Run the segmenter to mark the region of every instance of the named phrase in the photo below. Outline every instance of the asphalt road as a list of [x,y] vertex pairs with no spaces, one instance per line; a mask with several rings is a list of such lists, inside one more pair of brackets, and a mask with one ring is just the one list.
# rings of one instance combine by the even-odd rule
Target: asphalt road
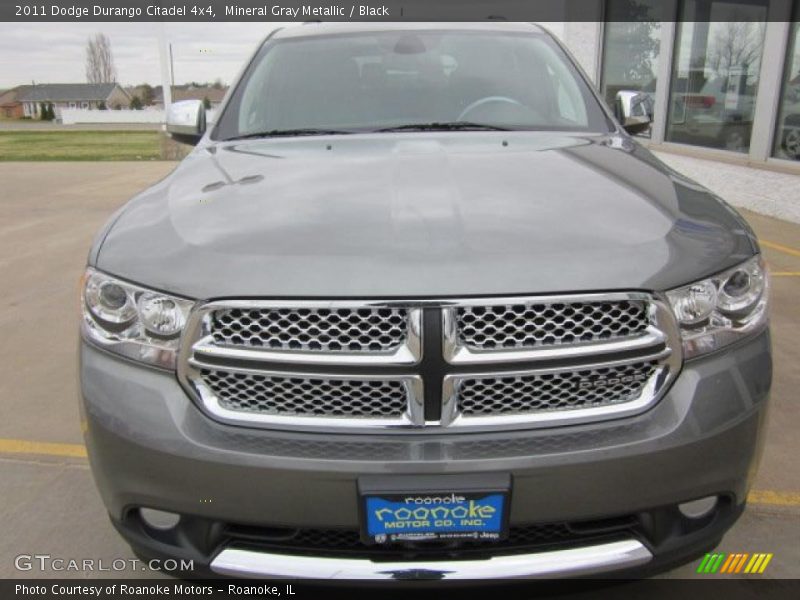
[[[92,572],[18,571],[13,563],[19,554],[49,554],[55,557],[113,560],[134,558],[107,521],[86,462],[78,420],[75,372],[78,312],[78,283],[93,234],[116,208],[138,190],[168,174],[174,163],[151,163],[0,163],[0,376],[0,555],[0,578],[25,577],[93,576]],[[800,578],[800,470],[796,463],[800,447],[800,404],[797,397],[800,386],[800,306],[800,225],[745,212],[763,241],[764,251],[773,272],[773,317],[775,372],[768,442],[748,511],[723,542],[720,552],[772,552],[775,556],[763,577]],[[692,577],[697,565],[688,565],[665,576]],[[123,573],[95,573],[95,575],[155,576],[129,568]],[[800,204],[800,176],[795,191]]]

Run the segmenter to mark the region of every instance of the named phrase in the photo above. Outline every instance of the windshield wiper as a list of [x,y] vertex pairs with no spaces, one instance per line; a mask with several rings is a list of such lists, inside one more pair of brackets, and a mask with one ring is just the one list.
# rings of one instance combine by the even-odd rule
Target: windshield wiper
[[408,124],[378,129],[374,131],[381,132],[418,131],[458,131],[462,130],[467,131],[471,130],[476,131],[509,131],[509,129],[504,127],[466,121],[455,121],[453,122],[441,122],[419,123]]
[[278,129],[267,131],[250,133],[227,138],[223,141],[231,141],[248,139],[277,137],[302,136],[325,135],[331,135],[350,134],[350,131],[333,129],[305,128],[299,128],[295,129]]

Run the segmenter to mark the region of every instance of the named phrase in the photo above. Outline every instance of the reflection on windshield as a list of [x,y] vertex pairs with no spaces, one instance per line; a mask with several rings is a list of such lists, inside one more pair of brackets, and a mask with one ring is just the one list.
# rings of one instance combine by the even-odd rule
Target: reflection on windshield
[[608,132],[603,112],[587,86],[557,45],[545,35],[452,31],[413,30],[285,39],[267,43],[251,66],[220,121],[217,137],[223,139],[275,135],[285,132],[327,133],[369,131],[404,127],[410,131],[417,125],[453,130],[470,127],[474,129],[536,129]]

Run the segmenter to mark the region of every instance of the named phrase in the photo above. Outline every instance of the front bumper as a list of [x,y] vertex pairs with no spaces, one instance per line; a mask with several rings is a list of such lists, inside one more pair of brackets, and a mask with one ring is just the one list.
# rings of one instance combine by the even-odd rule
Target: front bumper
[[589,546],[529,554],[519,554],[472,560],[393,562],[377,562],[361,559],[315,557],[270,553],[234,548],[223,549],[214,559],[211,566],[214,573],[242,577],[339,579],[352,580],[383,580],[404,579],[463,580],[528,578],[560,576],[584,576],[647,564],[652,558],[652,553],[638,540],[625,540]]
[[[149,369],[117,358],[82,343],[80,371],[87,446],[95,479],[113,522],[138,553],[190,558],[201,567],[215,567],[217,573],[233,574],[230,557],[246,565],[238,573],[294,577],[297,561],[277,572],[267,565],[291,563],[293,554],[260,551],[262,569],[253,568],[255,558],[225,551],[239,548],[219,532],[229,524],[274,528],[358,529],[357,482],[360,476],[378,474],[510,473],[513,480],[510,526],[557,522],[587,522],[633,515],[642,526],[614,539],[587,543],[579,548],[600,547],[607,543],[636,542],[633,558],[587,565],[572,570],[543,567],[559,548],[497,556],[488,576],[499,576],[516,556],[531,565],[526,574],[510,568],[514,576],[570,575],[636,569],[643,573],[679,564],[715,545],[740,514],[757,465],[771,379],[770,335],[766,332],[726,350],[687,363],[667,395],[650,412],[610,422],[519,432],[396,436],[293,433],[242,428],[211,421],[192,404],[172,374]],[[151,531],[135,518],[137,507],[149,507],[184,514],[186,526],[169,536]],[[700,525],[688,526],[677,517],[677,503],[715,494],[724,498],[715,514]],[[352,575],[376,572],[375,563],[361,556],[359,566],[321,562],[310,569],[306,560],[301,570],[310,576],[332,574],[331,566],[345,566]],[[422,559],[400,562],[410,570],[437,570]],[[574,563],[558,554],[563,565]]]

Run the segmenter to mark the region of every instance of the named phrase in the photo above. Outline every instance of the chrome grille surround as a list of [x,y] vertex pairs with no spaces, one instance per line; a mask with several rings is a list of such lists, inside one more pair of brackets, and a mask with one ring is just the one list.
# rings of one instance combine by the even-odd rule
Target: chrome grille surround
[[[190,316],[182,341],[178,371],[179,381],[209,416],[223,422],[289,430],[364,433],[378,430],[389,433],[436,433],[525,429],[607,420],[641,413],[657,403],[677,375],[682,364],[680,335],[669,305],[663,298],[640,292],[558,296],[378,301],[284,301],[232,300],[198,304]],[[323,351],[299,347],[287,349],[219,345],[213,336],[214,315],[223,310],[313,309],[365,309],[390,308],[405,315],[407,332],[405,342],[397,348],[368,351]],[[614,336],[582,342],[477,350],[458,341],[458,313],[463,307],[615,303],[624,302],[645,308],[647,326],[637,325],[629,336]],[[439,403],[435,419],[425,415],[428,402]],[[609,380],[620,375],[629,379],[619,382]],[[370,395],[370,389],[382,390],[381,394]]]
[[646,330],[649,324],[646,302],[642,301],[624,299],[615,301],[585,302],[521,302],[514,304],[497,304],[482,306],[460,306],[455,309],[456,333],[459,344],[474,351],[490,351],[564,345],[575,345],[619,338],[632,337]]
[[[368,422],[385,428],[421,426],[424,422],[421,380],[417,377],[351,376],[345,377],[314,373],[306,374],[228,367],[214,367],[190,361],[189,379],[204,408],[216,419],[229,423],[268,426],[293,429],[315,429],[337,427],[360,429]],[[347,388],[358,391],[359,401],[347,406],[348,397],[344,393]],[[279,404],[291,390],[295,390],[295,396],[289,403]],[[390,393],[388,398],[376,394],[375,389]],[[260,405],[268,410],[252,410]],[[265,385],[268,380],[273,386]],[[253,404],[248,406],[244,399]]]
[[[193,354],[211,358],[304,364],[417,364],[421,355],[421,314],[419,309],[398,304],[339,301],[262,301],[232,300],[203,304],[200,309],[200,338],[193,343]],[[362,342],[356,342],[358,349],[345,348],[345,339],[351,338],[350,329],[360,326],[370,331],[381,330],[379,337],[387,336],[389,341],[370,348],[364,348]],[[257,323],[262,320],[270,333],[251,333],[245,338],[242,327],[232,328],[230,318],[241,324],[244,315],[252,315]],[[316,327],[317,335],[301,339],[303,332],[297,328],[299,323],[308,324],[308,328]],[[221,319],[228,319],[227,327],[221,327]],[[343,322],[348,322],[350,326],[344,327]],[[262,345],[253,342],[257,338]]]
[[[623,351],[638,351],[646,353],[648,349],[667,341],[667,332],[676,326],[670,309],[649,294],[636,292],[624,293],[617,292],[605,294],[559,295],[522,298],[518,297],[464,300],[443,309],[442,316],[445,359],[452,364],[479,364],[593,356]],[[497,308],[498,325],[494,327],[493,339],[503,341],[511,339],[514,343],[488,347],[485,342],[472,343],[478,330],[474,321],[469,322],[469,316],[485,315]],[[618,311],[619,315],[608,317],[609,323],[604,323],[596,309],[606,306],[610,313]],[[599,332],[591,331],[593,324],[599,325]],[[552,320],[548,322],[545,314],[549,314]]]
[[642,389],[657,367],[655,360],[614,366],[563,371],[541,372],[530,374],[495,374],[489,377],[471,376],[459,378],[457,391],[460,410],[465,417],[484,415],[521,414],[538,411],[572,410],[597,406],[607,406],[631,401],[640,395]]
[[269,349],[279,351],[377,353],[391,354],[407,343],[408,335],[408,309],[396,307],[266,307],[259,308],[227,308],[215,310],[211,313],[211,335],[215,344],[221,346]]
[[[603,363],[582,366],[507,372],[500,374],[494,372],[471,374],[467,376],[446,376],[444,383],[442,424],[456,429],[475,427],[507,427],[522,421],[536,422],[542,426],[605,420],[641,412],[655,403],[671,379],[668,352],[663,352],[644,361],[636,359],[627,362]],[[591,380],[592,376],[598,377],[599,383],[594,390],[580,390],[581,380]],[[605,385],[603,377],[614,379]]]
[[221,406],[225,410],[274,415],[299,416],[359,417],[381,418],[402,416],[406,410],[408,391],[402,380],[372,380],[341,378],[323,378],[298,374],[291,375],[242,372],[203,368],[201,375]]
[[[210,302],[197,306],[189,318],[181,345],[178,373],[179,380],[210,416],[223,422],[299,430],[316,430],[336,427],[361,431],[367,426],[384,429],[416,427],[424,424],[421,378],[414,374],[389,375],[372,372],[375,367],[406,366],[418,363],[421,357],[421,312],[418,308],[398,304],[311,300],[289,301],[231,300]],[[342,316],[358,314],[358,323],[369,323],[369,316],[378,314],[389,315],[395,322],[398,315],[402,316],[402,341],[370,352],[328,346],[313,348],[308,344],[281,348],[251,345],[231,345],[232,335],[219,335],[218,314],[288,314],[303,311],[302,316],[338,313]],[[385,391],[386,406],[377,406],[368,391],[376,387]],[[362,372],[344,374],[335,369],[359,366]],[[349,386],[351,392],[347,406],[343,390]],[[286,394],[291,388],[297,397],[291,401]],[[393,322],[392,327],[400,330],[400,324]]]

